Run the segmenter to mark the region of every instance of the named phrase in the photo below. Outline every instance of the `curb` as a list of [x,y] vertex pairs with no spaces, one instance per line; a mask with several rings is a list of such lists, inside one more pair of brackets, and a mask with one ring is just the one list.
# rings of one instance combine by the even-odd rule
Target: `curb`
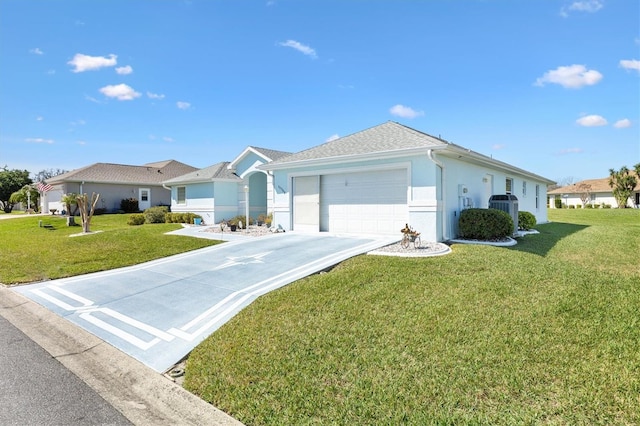
[[0,285],[0,314],[91,387],[103,398],[132,422],[136,424],[172,425],[176,424],[191,425],[242,425],[242,423],[182,388],[178,385],[98,338],[19,294],[12,291],[4,285]]

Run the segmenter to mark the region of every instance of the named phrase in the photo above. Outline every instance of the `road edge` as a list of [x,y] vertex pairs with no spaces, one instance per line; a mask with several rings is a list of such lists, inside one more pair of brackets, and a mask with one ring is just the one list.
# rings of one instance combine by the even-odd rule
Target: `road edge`
[[35,342],[93,389],[110,404],[135,424],[172,424],[198,425],[202,424],[228,426],[243,424],[239,421],[187,391],[180,386],[100,339],[36,303],[0,284],[0,314]]

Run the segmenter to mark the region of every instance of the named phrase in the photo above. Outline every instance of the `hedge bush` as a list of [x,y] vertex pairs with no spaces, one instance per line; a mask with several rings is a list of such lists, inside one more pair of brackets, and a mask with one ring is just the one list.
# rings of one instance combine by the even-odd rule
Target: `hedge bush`
[[522,230],[529,230],[533,228],[538,223],[535,217],[532,213],[525,211],[518,211],[518,228]]
[[157,206],[146,209],[143,213],[145,217],[145,223],[165,223],[165,216],[169,209],[165,206]]
[[122,199],[120,205],[120,210],[121,210],[126,213],[135,213],[139,212],[139,203],[137,199],[135,198],[130,198],[128,199]]
[[135,214],[131,214],[127,222],[128,225],[132,225],[133,226],[137,225],[141,225],[145,223],[145,215],[141,213],[137,213]]
[[165,221],[168,223],[180,223],[193,224],[196,217],[202,219],[202,216],[190,212],[184,213],[181,212],[177,213],[165,213]]
[[514,226],[513,221],[509,214],[503,211],[495,209],[487,209],[474,208],[463,210],[460,215],[459,228],[459,236],[462,238],[484,240],[495,240],[504,238],[513,234],[514,230]]

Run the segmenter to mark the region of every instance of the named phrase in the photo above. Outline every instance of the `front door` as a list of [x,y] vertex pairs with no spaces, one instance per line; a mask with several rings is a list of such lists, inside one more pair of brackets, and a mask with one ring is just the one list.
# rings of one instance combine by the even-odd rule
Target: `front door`
[[143,211],[151,207],[150,193],[150,189],[148,188],[139,188],[139,210]]
[[293,229],[297,231],[315,232],[319,232],[319,176],[303,176],[293,178]]

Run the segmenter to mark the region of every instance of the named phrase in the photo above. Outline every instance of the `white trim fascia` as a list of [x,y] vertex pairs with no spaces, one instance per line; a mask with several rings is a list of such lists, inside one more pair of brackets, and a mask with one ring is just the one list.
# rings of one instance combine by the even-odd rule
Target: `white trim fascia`
[[[411,161],[404,161],[402,162],[388,163],[365,166],[345,167],[330,169],[319,169],[307,171],[292,172],[287,174],[288,178],[320,175],[318,176],[346,173],[368,172],[378,170],[383,170],[406,169],[409,174],[408,178],[410,178],[411,168]],[[411,187],[410,182],[407,187]]]
[[237,165],[246,155],[246,154],[250,152],[255,154],[261,158],[263,158],[267,163],[271,161],[273,161],[272,160],[249,145],[248,147],[244,149],[240,155],[239,155],[232,161],[228,164],[227,169],[235,171]]
[[329,166],[339,164],[350,163],[358,161],[385,160],[402,157],[426,154],[430,150],[440,150],[445,148],[445,145],[430,148],[424,147],[412,148],[401,150],[396,150],[343,156],[329,157],[314,159],[302,160],[277,164],[270,163],[259,166],[258,169],[263,170],[282,170],[296,168],[315,166]]
[[470,150],[454,145],[448,145],[439,155],[459,159],[462,161],[488,166],[506,171],[506,172],[528,177],[541,182],[549,184],[553,184],[556,182],[549,179],[509,164]]

